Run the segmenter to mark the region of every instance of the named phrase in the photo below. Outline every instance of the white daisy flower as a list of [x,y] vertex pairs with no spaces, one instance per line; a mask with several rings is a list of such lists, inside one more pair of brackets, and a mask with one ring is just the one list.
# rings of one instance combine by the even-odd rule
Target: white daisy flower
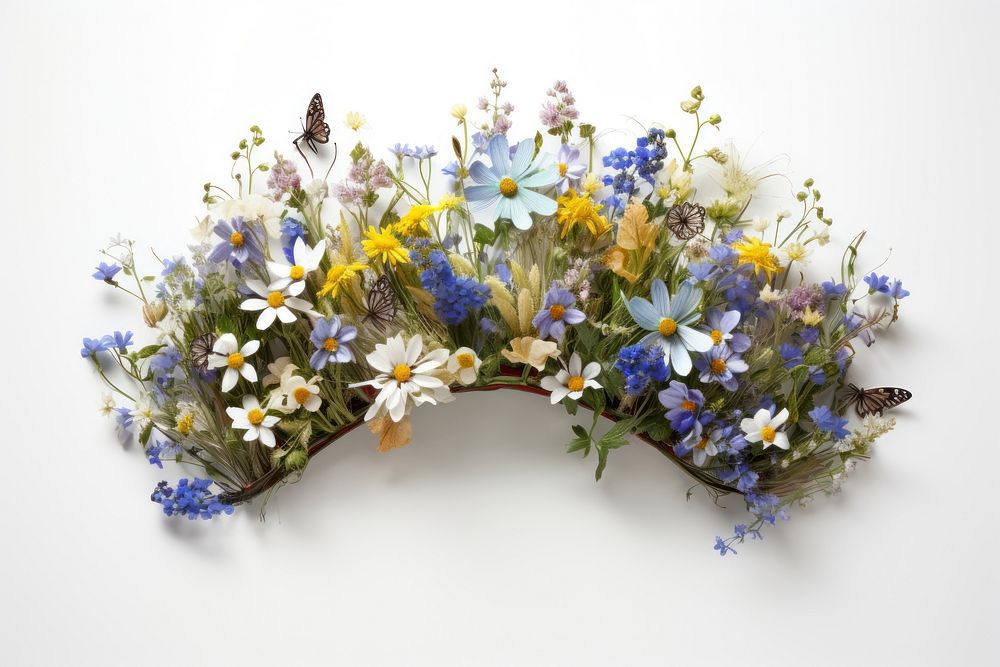
[[282,290],[295,282],[302,282],[309,273],[317,269],[324,255],[326,247],[326,239],[321,240],[314,248],[309,248],[302,237],[298,237],[293,245],[292,252],[294,263],[268,261],[266,264],[273,281],[268,288],[272,290]]
[[479,371],[482,361],[473,350],[467,347],[459,347],[449,358],[447,364],[447,370],[456,376],[462,385],[467,386],[475,383],[478,377]]
[[141,393],[133,408],[130,413],[133,418],[137,432],[141,433],[152,421],[154,417],[155,405],[148,393]]
[[740,426],[744,433],[747,441],[753,443],[764,441],[764,448],[774,445],[784,450],[788,450],[790,445],[787,434],[778,430],[785,422],[790,414],[786,407],[772,417],[769,409],[763,407],[757,411],[753,418],[744,418],[741,422]]
[[434,404],[440,401],[434,390],[444,386],[443,381],[428,372],[439,368],[446,362],[449,352],[445,349],[438,349],[421,356],[423,352],[422,336],[414,335],[406,345],[401,333],[387,340],[385,344],[376,344],[374,351],[366,356],[368,363],[381,373],[371,380],[349,385],[350,387],[371,386],[381,390],[364,417],[367,422],[386,410],[393,421],[398,422],[403,418],[410,402],[417,406],[426,402]]
[[255,368],[250,364],[246,362],[246,358],[254,354],[259,348],[260,342],[256,340],[249,341],[240,347],[235,336],[231,333],[227,333],[220,336],[213,346],[212,353],[208,358],[208,368],[216,368],[227,367],[222,378],[221,391],[227,392],[234,388],[241,375],[250,382],[256,382],[258,378]]
[[567,367],[559,370],[555,376],[547,376],[542,378],[541,387],[551,392],[550,403],[555,404],[567,397],[575,401],[581,398],[586,388],[599,388],[603,387],[596,380],[602,370],[598,362],[591,362],[582,368],[582,362],[578,354],[574,352],[571,356]]
[[284,288],[279,290],[271,288],[260,280],[247,280],[247,287],[263,298],[251,298],[246,300],[240,305],[241,309],[251,311],[262,311],[256,323],[258,330],[267,330],[277,318],[283,323],[288,324],[296,320],[296,315],[291,311],[295,310],[319,317],[319,314],[312,311],[312,304],[305,300],[296,297],[306,288],[304,281],[293,282]]
[[319,395],[320,390],[318,383],[321,379],[319,375],[311,377],[309,380],[289,372],[282,375],[280,386],[274,390],[268,403],[268,407],[287,414],[294,412],[301,407],[310,412],[315,412],[321,407],[322,401]]
[[808,247],[801,243],[797,242],[792,242],[787,244],[780,250],[781,256],[786,266],[794,262],[803,266],[807,265],[812,251]]
[[226,412],[233,421],[232,428],[246,431],[243,437],[243,441],[250,441],[259,440],[261,444],[271,448],[275,447],[276,441],[273,428],[280,420],[278,416],[267,415],[260,405],[256,397],[252,395],[245,395],[242,400],[242,408],[234,407],[227,408]]

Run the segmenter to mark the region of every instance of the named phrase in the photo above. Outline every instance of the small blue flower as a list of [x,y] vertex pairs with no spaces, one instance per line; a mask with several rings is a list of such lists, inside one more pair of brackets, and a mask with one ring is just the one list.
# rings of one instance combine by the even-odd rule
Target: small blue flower
[[749,368],[748,364],[734,351],[724,343],[712,347],[709,351],[700,356],[695,362],[696,369],[701,372],[699,378],[702,383],[719,382],[727,391],[736,391],[738,384],[735,374],[746,372]]
[[350,362],[354,360],[354,355],[348,343],[354,340],[357,335],[357,330],[354,326],[342,325],[339,315],[335,315],[317,320],[309,339],[317,349],[310,358],[310,366],[317,371],[321,370],[330,364]]
[[109,265],[105,262],[101,262],[92,275],[95,279],[111,283],[113,280],[115,275],[123,268],[116,263]]
[[614,367],[622,373],[625,378],[625,388],[627,393],[632,396],[639,396],[651,382],[665,382],[669,374],[669,369],[665,361],[663,350],[657,346],[647,348],[638,344],[622,348],[619,352]]
[[730,552],[736,554],[737,552],[733,549],[720,537],[716,535],[714,550],[719,551],[720,556],[723,556]]
[[889,277],[885,275],[879,275],[873,272],[863,278],[864,282],[868,284],[869,288],[869,293],[879,293],[888,294],[890,290]]
[[231,515],[234,511],[233,506],[220,501],[217,495],[210,492],[209,488],[213,482],[209,479],[194,478],[193,480],[183,479],[179,480],[176,489],[170,487],[166,481],[159,482],[150,497],[152,501],[161,505],[166,516],[185,516],[191,520],[200,518],[206,520],[222,514]]
[[457,326],[472,314],[478,313],[490,297],[490,289],[472,278],[455,276],[446,255],[441,250],[433,250],[425,258],[415,255],[414,261],[427,267],[419,276],[421,284],[435,299],[434,310],[444,323]]
[[552,286],[546,294],[542,308],[533,319],[532,323],[538,331],[541,339],[550,338],[560,342],[565,334],[567,325],[575,325],[584,321],[587,317],[581,310],[574,308],[575,298],[569,290]]
[[698,420],[698,414],[704,403],[704,395],[699,390],[691,389],[681,382],[672,379],[667,389],[658,392],[658,400],[667,410],[665,416],[670,422],[672,429],[682,436],[695,429],[699,434],[703,426]]
[[117,428],[124,433],[131,433],[134,421],[134,418],[130,409],[126,407],[118,407],[114,409]]
[[109,346],[108,337],[98,339],[86,338],[83,338],[83,346],[80,352],[82,358],[96,358],[97,354],[108,350]]
[[847,289],[845,284],[834,282],[832,279],[828,281],[824,281],[821,285],[823,291],[827,298],[832,299],[837,299],[843,297],[846,293]]
[[119,331],[115,331],[113,335],[107,335],[102,338],[102,342],[105,343],[107,349],[116,348],[119,352],[124,353],[126,352],[126,348],[133,345],[133,333],[127,330],[124,334]]
[[828,433],[838,440],[845,438],[851,433],[844,427],[848,423],[848,419],[840,417],[833,413],[828,406],[821,405],[816,407],[808,413],[816,424],[817,428],[824,432]]
[[220,263],[230,259],[236,268],[247,262],[263,262],[263,254],[254,231],[240,216],[230,221],[219,221],[212,231],[222,240],[212,251],[207,259],[214,263]]
[[888,294],[898,300],[910,295],[908,290],[903,289],[901,281],[895,279],[890,286]]

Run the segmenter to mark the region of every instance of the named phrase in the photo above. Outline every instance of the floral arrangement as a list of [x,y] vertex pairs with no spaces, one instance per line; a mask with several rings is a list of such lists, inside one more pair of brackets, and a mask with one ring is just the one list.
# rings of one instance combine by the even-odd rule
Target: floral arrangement
[[[724,555],[795,505],[837,490],[855,463],[895,424],[881,412],[909,396],[879,397],[846,383],[858,340],[868,345],[897,319],[899,303],[908,293],[898,280],[855,269],[862,232],[847,245],[835,276],[805,277],[813,251],[829,243],[831,223],[812,178],[795,195],[794,213],[783,209],[750,216],[761,181],[776,175],[747,167],[731,146],[702,146],[722,120],[706,112],[699,86],[679,105],[694,129],[643,128],[628,146],[601,148],[608,138],[582,119],[572,92],[562,80],[545,93],[538,131],[516,132],[513,106],[503,100],[507,83],[494,71],[489,93],[473,112],[459,104],[450,110],[456,125],[446,166],[433,146],[397,145],[384,152],[360,140],[364,118],[352,113],[345,132],[358,132],[345,178],[317,177],[299,142],[324,155],[330,131],[319,94],[309,106],[308,126],[294,144],[303,159],[299,165],[277,152],[260,162],[257,150],[266,142],[258,126],[231,154],[233,187],[206,183],[203,200],[207,207],[187,256],[160,259],[148,275],[139,268],[133,240],[113,238],[95,279],[138,300],[150,337],[139,347],[131,330],[83,341],[82,355],[117,396],[105,395],[102,411],[114,417],[122,438],[136,437],[150,463],[162,468],[167,460],[199,470],[174,484],[162,481],[151,494],[166,515],[210,519],[301,476],[314,455],[363,423],[386,453],[412,441],[411,412],[458,399],[467,391],[514,389],[543,395],[573,415],[582,407],[594,418],[572,426],[566,450],[595,458],[600,480],[612,451],[634,440],[654,447],[712,495],[735,494],[746,503],[749,518],[714,548]],[[851,425],[848,408],[854,404],[861,422]]]

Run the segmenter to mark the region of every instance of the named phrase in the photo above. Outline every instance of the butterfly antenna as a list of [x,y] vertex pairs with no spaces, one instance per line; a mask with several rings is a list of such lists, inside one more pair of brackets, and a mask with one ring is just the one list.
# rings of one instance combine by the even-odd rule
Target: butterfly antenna
[[293,141],[293,145],[294,145],[297,151],[305,162],[310,172],[310,177],[314,179],[313,169],[306,156],[301,150],[299,145],[299,141],[300,137]]
[[328,180],[333,167],[335,165],[337,158],[339,154],[338,144],[334,141],[334,156],[326,173],[324,177],[324,181]]

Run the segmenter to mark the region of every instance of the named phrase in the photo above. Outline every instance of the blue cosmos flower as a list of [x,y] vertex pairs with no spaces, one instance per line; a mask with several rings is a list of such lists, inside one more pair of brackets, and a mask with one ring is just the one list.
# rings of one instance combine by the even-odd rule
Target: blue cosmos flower
[[565,334],[567,325],[575,325],[585,321],[586,315],[581,311],[573,307],[575,303],[575,298],[569,290],[552,286],[546,294],[542,308],[531,322],[538,330],[540,339],[551,338],[560,342]]
[[86,338],[83,338],[83,346],[80,352],[82,358],[86,358],[91,357],[95,358],[98,353],[107,351],[109,347],[108,337],[98,339]]
[[456,277],[444,252],[435,249],[425,258],[419,258],[420,263],[427,266],[420,275],[421,284],[435,299],[434,306],[435,312],[447,325],[458,325],[472,314],[478,313],[490,296],[490,289],[485,285],[479,283],[471,277]]
[[213,480],[195,478],[191,480],[185,479],[179,480],[176,489],[170,487],[166,481],[159,482],[150,497],[152,501],[161,505],[166,516],[186,516],[191,520],[200,518],[206,520],[222,514],[231,515],[234,511],[234,506],[220,502],[219,497],[209,491]]
[[310,366],[317,371],[321,370],[329,364],[350,362],[354,360],[354,355],[348,344],[356,338],[357,330],[354,326],[343,325],[338,315],[332,315],[331,317],[318,319],[315,324],[310,336],[310,340],[317,349],[310,358]]
[[123,269],[116,262],[109,265],[105,262],[101,262],[94,273],[92,274],[93,278],[106,282],[112,282],[117,273]]
[[850,433],[845,427],[848,422],[848,419],[840,417],[831,411],[829,406],[821,405],[816,407],[808,413],[815,423],[818,429],[831,435],[836,439],[840,440],[847,437]]
[[506,135],[496,134],[490,140],[486,150],[492,165],[487,168],[480,160],[470,165],[470,175],[477,184],[464,189],[466,198],[476,210],[492,209],[492,223],[499,219],[509,219],[518,229],[527,230],[532,226],[531,211],[545,216],[554,214],[558,207],[554,200],[530,189],[534,187],[546,187],[555,184],[559,178],[558,170],[554,167],[543,168],[533,161],[535,147],[533,139],[526,139],[517,144],[512,158]]
[[106,344],[106,349],[116,348],[119,352],[124,353],[126,352],[126,348],[133,345],[133,333],[127,330],[124,334],[119,331],[115,331],[113,335],[107,335],[102,338],[102,342]]
[[735,391],[738,387],[738,382],[734,374],[746,372],[749,366],[739,355],[727,345],[723,343],[712,347],[709,351],[698,358],[695,362],[695,366],[701,373],[699,378],[702,383],[719,382],[727,391]]
[[212,263],[220,263],[230,259],[236,268],[247,262],[263,262],[263,254],[254,231],[240,216],[230,221],[219,221],[214,228],[213,231],[222,241],[213,249],[208,258]]
[[639,342],[644,345],[658,344],[670,359],[670,365],[679,376],[686,376],[693,367],[689,350],[704,353],[713,346],[712,337],[691,327],[700,317],[699,309],[703,292],[688,282],[682,283],[672,300],[663,281],[657,278],[651,282],[651,302],[640,297],[633,297],[627,301],[626,306],[634,321],[641,327],[650,332]]
[[672,429],[683,436],[694,429],[700,433],[702,425],[698,420],[698,414],[704,403],[704,395],[698,390],[689,388],[684,384],[676,380],[672,380],[667,389],[658,392],[658,400],[667,410],[665,416],[670,422]]
[[619,352],[614,367],[622,373],[625,378],[625,388],[627,393],[632,396],[639,396],[651,382],[665,382],[669,374],[669,369],[664,359],[664,354],[662,348],[655,346],[648,348],[638,344],[622,348]]

